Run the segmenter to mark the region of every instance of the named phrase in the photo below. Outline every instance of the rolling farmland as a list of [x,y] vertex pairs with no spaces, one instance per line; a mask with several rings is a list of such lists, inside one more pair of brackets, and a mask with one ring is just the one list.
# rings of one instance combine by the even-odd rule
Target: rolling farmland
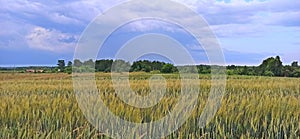
[[[220,109],[210,123],[203,128],[197,127],[198,122],[196,117],[199,117],[204,107],[209,93],[211,84],[209,75],[200,75],[200,84],[201,91],[196,109],[193,111],[192,115],[178,130],[165,138],[265,138],[300,138],[300,78],[267,77],[249,76],[228,76],[226,90]],[[0,73],[0,138],[109,138],[95,128],[86,120],[79,107],[73,90],[72,75],[60,73],[56,74],[52,73],[41,74],[19,73],[14,74],[10,73]],[[101,93],[101,98],[109,109],[115,114],[126,120],[138,123],[155,121],[165,116],[171,110],[177,101],[177,94],[181,87],[178,74],[162,74],[166,78],[167,86],[167,93],[160,102],[159,108],[136,109],[126,106],[116,97],[109,73],[96,73],[96,81],[98,88]],[[149,93],[149,89],[148,80],[151,75],[150,73],[131,73],[130,78],[131,88],[141,95]],[[137,133],[135,138],[142,138],[146,133]]]

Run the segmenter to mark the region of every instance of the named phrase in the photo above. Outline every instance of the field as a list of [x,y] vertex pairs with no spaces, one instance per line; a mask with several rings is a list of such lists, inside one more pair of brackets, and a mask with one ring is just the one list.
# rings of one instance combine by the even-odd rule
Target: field
[[[222,101],[221,107],[211,122],[202,128],[196,126],[198,122],[196,117],[200,116],[206,102],[211,86],[209,75],[200,75],[201,83],[201,93],[199,96],[199,102],[195,111],[193,111],[192,115],[180,129],[165,138],[189,138],[193,139],[204,138],[300,138],[300,78],[253,77],[249,76],[228,76],[225,94]],[[73,90],[72,75],[64,74],[24,74],[0,73],[0,138],[107,138],[102,131],[98,131],[86,120],[79,107]],[[167,80],[167,96],[160,102],[161,106],[159,110],[144,109],[135,109],[123,105],[121,101],[116,98],[109,73],[96,73],[96,80],[99,90],[104,92],[101,97],[107,106],[115,114],[120,116],[124,119],[134,122],[148,122],[162,118],[174,105],[177,101],[176,93],[180,90],[180,82],[177,74],[167,74],[163,75]],[[131,73],[131,87],[142,95],[149,92],[147,79],[152,75],[144,73]],[[147,133],[138,133],[132,138],[143,138]]]

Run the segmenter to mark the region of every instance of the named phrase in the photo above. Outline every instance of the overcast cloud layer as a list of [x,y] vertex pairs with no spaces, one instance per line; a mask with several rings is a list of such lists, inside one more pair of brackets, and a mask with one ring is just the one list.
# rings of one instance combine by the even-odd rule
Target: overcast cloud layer
[[[120,4],[127,1],[113,0],[103,0],[73,1],[69,0],[63,1],[58,0],[48,1],[12,0],[2,0],[0,3],[0,24],[1,28],[0,35],[0,65],[46,64],[55,64],[57,59],[67,59],[71,60],[78,40],[87,25],[98,15],[103,13],[115,5]],[[220,41],[225,54],[227,64],[252,65],[256,65],[260,63],[262,59],[271,56],[280,55],[286,64],[296,60],[300,61],[300,38],[300,1],[296,0],[282,1],[284,0],[250,0],[252,1],[234,0],[225,1],[217,0],[202,0],[198,1],[194,0],[176,0],[176,1],[189,7],[204,17]],[[183,35],[182,30],[175,26],[166,25],[165,23],[152,21],[141,21],[130,24],[122,33],[128,33],[145,32],[153,30],[160,30],[172,32],[178,36]],[[136,10],[142,13],[151,12],[155,11],[146,11],[141,7],[137,7],[129,10]],[[188,44],[195,53],[200,50],[191,44]],[[173,14],[179,17],[185,17],[185,14],[180,12]],[[128,14],[125,8],[121,16],[133,16]],[[110,21],[116,20],[120,17],[113,17]]]

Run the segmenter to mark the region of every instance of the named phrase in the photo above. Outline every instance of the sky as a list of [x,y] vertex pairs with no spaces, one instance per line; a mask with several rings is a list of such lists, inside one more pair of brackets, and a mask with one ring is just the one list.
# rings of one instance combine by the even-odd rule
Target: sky
[[[99,15],[103,14],[111,8],[128,1],[122,0],[64,0],[41,1],[35,0],[0,0],[0,66],[37,65],[55,65],[58,59],[73,60],[74,53],[78,42],[82,34],[91,22]],[[174,0],[177,2],[189,8],[204,18],[217,38],[223,51],[226,64],[247,65],[259,65],[265,58],[278,55],[280,56],[284,64],[289,64],[295,61],[300,61],[300,0],[184,0]],[[196,43],[194,37],[190,36],[179,26],[173,24],[160,21],[150,20],[142,20],[127,24],[115,31],[101,49],[98,55],[98,59],[107,58],[113,58],[116,51],[130,39],[148,33],[166,34],[184,45],[199,64],[208,62],[204,52],[201,48],[201,44]],[[105,23],[110,25],[110,22],[126,16],[130,17],[128,10],[135,10],[141,13],[151,13],[154,9],[143,9],[143,6],[130,9],[122,9],[123,13],[112,18]],[[171,16],[186,17],[185,12],[179,11],[175,13],[167,13]]]

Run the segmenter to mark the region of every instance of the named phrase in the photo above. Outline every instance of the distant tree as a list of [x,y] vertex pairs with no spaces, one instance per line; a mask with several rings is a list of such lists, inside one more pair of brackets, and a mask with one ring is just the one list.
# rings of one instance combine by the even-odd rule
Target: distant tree
[[229,75],[234,75],[235,74],[233,69],[227,69],[226,73]]
[[153,61],[152,63],[151,61],[151,70],[161,70],[161,69],[163,66],[164,65],[167,63],[157,61]]
[[[171,64],[167,64],[163,62],[157,61],[141,60],[133,62],[131,67],[130,63],[123,60],[96,60],[95,62],[91,59],[87,61],[82,62],[77,59],[72,63],[70,60],[65,68],[64,60],[59,60],[55,72],[58,69],[65,72],[71,73],[72,71],[77,72],[92,72],[96,70],[98,72],[129,72],[127,71],[133,72],[142,71],[146,72],[165,73],[169,73],[178,72],[179,69],[182,72],[189,73],[193,73],[197,72],[200,74],[210,74],[212,69],[210,65],[197,65],[195,69],[194,66],[188,65],[180,66],[176,67]],[[252,75],[275,76],[300,77],[300,68],[297,61],[292,62],[291,65],[287,65],[283,66],[280,57],[276,56],[277,57],[271,57],[264,60],[258,67],[252,66],[239,66],[233,65],[227,66],[227,74],[232,75]]]
[[226,69],[235,70],[236,68],[236,66],[235,65],[231,65],[226,67],[228,68]]
[[180,72],[187,73],[199,73],[197,67],[195,66],[188,65],[186,66],[181,66],[177,67]]
[[255,71],[255,67],[248,67],[248,70],[247,75],[256,75]]
[[130,69],[130,72],[142,71],[146,72],[155,71],[160,71],[163,66],[166,63],[157,61],[152,61],[152,62],[148,60],[140,60],[138,61],[133,62],[133,63]]
[[199,75],[200,74],[210,74],[211,72],[211,67],[207,65],[198,65],[197,67]]
[[300,77],[300,69],[298,68],[299,69],[295,69],[292,74],[294,78],[295,77]]
[[290,66],[287,65],[283,67],[282,72],[283,76],[287,77],[291,77],[292,76],[293,68]]
[[88,60],[84,62],[83,61],[83,65],[88,67],[91,68],[95,66],[95,64],[93,60],[91,59]]
[[79,60],[77,59],[75,59],[74,62],[74,66],[77,67],[81,67],[83,63]]
[[115,60],[112,65],[112,67],[111,71],[114,72],[129,72],[131,65],[130,67],[130,63],[123,60]]
[[152,64],[151,62],[147,60],[142,60],[144,61],[139,61],[133,62],[132,66],[131,67],[130,71],[139,71],[150,72],[152,69]]
[[67,65],[68,67],[72,67],[72,64],[74,64],[70,61],[68,61]]
[[293,77],[300,77],[300,66],[299,68],[298,63],[299,62],[295,61],[293,62],[292,63],[290,69],[289,67],[290,71],[290,75],[288,76]]
[[241,71],[240,74],[243,75],[248,75],[248,67],[246,66],[244,66]]
[[294,67],[298,67],[298,63],[299,62],[295,61],[293,62],[292,62],[291,66]]
[[113,60],[96,60],[95,63],[95,68],[97,72],[110,72],[111,71],[111,67],[113,62]]
[[273,72],[275,76],[281,76],[282,74],[282,69],[283,65],[281,60],[279,56],[276,56],[273,67],[271,69]]
[[271,57],[263,61],[264,62],[260,65],[259,65],[258,69],[259,75],[262,75],[269,76],[270,74],[271,71],[274,75],[275,76],[281,76],[282,74],[282,70],[283,66],[279,56],[276,56],[276,58]]
[[176,67],[175,69],[174,65],[170,64],[167,64],[163,65],[163,66],[161,70],[162,73],[172,73],[176,71]]
[[69,61],[68,60],[67,67],[65,67],[65,71],[63,71],[69,74],[73,73],[72,72],[72,63],[73,62]]
[[65,68],[65,61],[63,60],[58,60],[58,65],[57,63],[58,67],[59,71],[60,69],[60,72],[63,72]]

